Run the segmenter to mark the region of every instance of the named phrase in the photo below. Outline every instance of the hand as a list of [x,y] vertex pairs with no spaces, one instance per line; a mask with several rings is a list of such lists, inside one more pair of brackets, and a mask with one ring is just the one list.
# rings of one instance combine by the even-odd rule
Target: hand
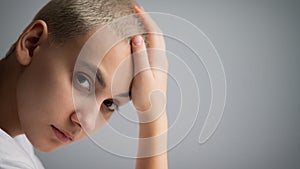
[[140,35],[133,37],[132,42],[132,47],[134,67],[135,76],[133,80],[131,92],[132,100],[138,112],[140,123],[139,138],[139,147],[137,156],[138,158],[136,162],[136,169],[154,169],[159,168],[164,169],[168,169],[167,154],[167,135],[168,123],[166,113],[166,98],[167,76],[168,63],[165,51],[165,43],[161,31],[148,14],[144,12],[144,10],[135,6],[135,10],[145,26],[148,33],[149,47],[147,51],[144,41]]
[[132,84],[131,95],[133,103],[138,112],[140,121],[142,123],[147,123],[153,121],[165,113],[166,103],[167,74],[168,65],[166,56],[165,51],[165,42],[162,34],[160,30],[156,24],[148,14],[144,12],[144,10],[137,7],[134,8],[146,28],[148,33],[149,47],[147,50],[144,39],[139,35],[133,37],[132,42],[132,48],[134,67],[134,74],[135,76]]

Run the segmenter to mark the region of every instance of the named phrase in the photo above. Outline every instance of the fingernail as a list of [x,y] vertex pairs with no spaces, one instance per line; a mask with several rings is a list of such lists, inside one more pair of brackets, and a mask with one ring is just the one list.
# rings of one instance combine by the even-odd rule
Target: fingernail
[[133,8],[139,10],[139,7],[136,5],[135,4]]
[[133,4],[139,8],[140,8],[140,4],[136,1],[138,0],[133,0]]
[[143,6],[142,6],[137,3],[134,3],[136,4],[132,7],[141,11],[145,11],[144,10]]
[[133,44],[133,45],[137,46],[141,46],[143,42],[143,38],[141,36],[138,36],[134,37],[132,42]]

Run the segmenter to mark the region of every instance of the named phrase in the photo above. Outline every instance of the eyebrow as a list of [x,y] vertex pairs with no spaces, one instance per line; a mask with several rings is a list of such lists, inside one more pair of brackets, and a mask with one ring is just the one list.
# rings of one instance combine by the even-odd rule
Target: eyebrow
[[[83,62],[83,65],[89,69],[92,73],[95,73],[96,71],[96,77],[102,88],[106,88],[106,83],[103,77],[100,69],[93,65],[89,64],[85,62]],[[122,93],[115,96],[122,97],[130,97],[131,100],[131,90],[128,92]]]
[[95,66],[87,63],[85,62],[81,62],[84,64],[82,65],[89,69],[92,73],[95,73],[96,71],[96,77],[102,88],[105,88],[106,87],[106,83],[105,80],[104,80],[101,72],[100,69],[99,69]]
[[100,69],[97,69],[96,72],[96,76],[98,81],[101,85],[104,89],[106,86],[105,80],[104,80],[102,75]]
[[122,97],[130,97],[131,100],[131,90],[128,92],[122,93],[117,95],[117,96]]

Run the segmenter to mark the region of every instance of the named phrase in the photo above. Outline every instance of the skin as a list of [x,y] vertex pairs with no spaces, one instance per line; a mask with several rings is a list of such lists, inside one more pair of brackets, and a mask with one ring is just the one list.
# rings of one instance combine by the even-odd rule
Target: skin
[[[80,74],[80,72],[73,72],[75,63],[80,50],[90,36],[95,32],[91,31],[85,35],[59,45],[50,42],[47,24],[43,21],[39,20],[34,22],[31,26],[26,29],[17,42],[15,55],[0,61],[0,92],[1,98],[7,98],[0,102],[0,127],[12,137],[25,133],[28,138],[35,148],[47,152],[79,140],[87,136],[82,121],[88,122],[97,120],[97,128],[100,128],[109,119],[113,112],[114,104],[111,99],[122,99],[112,96],[113,76],[124,59],[133,53],[132,62],[126,62],[123,66],[133,68],[136,74],[132,82],[125,79],[118,80],[124,83],[119,86],[126,86],[118,89],[116,93],[128,93],[128,84],[131,84],[131,98],[136,109],[140,120],[140,140],[138,156],[136,163],[136,168],[150,169],[155,168],[168,168],[167,161],[167,154],[164,149],[149,157],[144,157],[145,151],[150,148],[153,149],[166,144],[167,140],[166,136],[160,137],[159,142],[144,143],[142,138],[152,138],[164,134],[167,129],[167,120],[165,108],[159,105],[165,105],[165,99],[159,102],[155,102],[151,98],[153,91],[159,91],[160,95],[156,96],[165,96],[166,92],[167,77],[166,73],[152,69],[159,63],[167,63],[164,53],[159,57],[155,57],[154,53],[146,52],[146,48],[143,40],[138,35],[132,38],[132,43],[125,40],[119,43],[108,52],[98,67],[107,85],[104,88],[96,79],[90,83],[88,74]],[[81,119],[76,112],[77,108],[74,104],[72,94],[72,89],[77,93],[87,96],[95,94],[98,105],[99,114],[99,118],[87,119]],[[144,13],[144,10],[134,6],[135,11],[141,18],[143,22],[149,31],[159,32],[158,28],[149,15]],[[158,35],[149,33],[149,40],[150,48],[154,48],[161,51],[165,51],[165,44],[163,38]],[[73,136],[71,140],[67,142],[60,141],[53,132],[53,127],[66,131]],[[123,72],[125,77],[132,73],[132,69],[127,69]],[[91,85],[95,86],[95,92],[91,91]],[[141,73],[138,68],[147,69]]]

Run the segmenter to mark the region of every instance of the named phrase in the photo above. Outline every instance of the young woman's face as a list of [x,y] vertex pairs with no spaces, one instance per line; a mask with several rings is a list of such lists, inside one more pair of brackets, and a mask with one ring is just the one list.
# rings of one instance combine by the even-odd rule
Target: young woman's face
[[[130,59],[131,50],[129,42],[124,40],[112,48],[105,56],[101,63],[89,63],[81,68],[74,70],[74,65],[82,47],[87,38],[87,36],[76,40],[67,42],[61,46],[50,45],[46,43],[41,45],[36,49],[30,65],[25,68],[20,77],[17,88],[17,103],[20,122],[23,130],[32,144],[38,149],[42,151],[52,151],[60,146],[65,145],[78,140],[86,136],[85,126],[89,126],[93,130],[102,126],[110,117],[116,108],[118,104],[124,104],[124,100],[116,98],[112,99],[113,97],[112,91],[119,93],[128,93],[132,74],[132,67]],[[101,71],[102,79],[105,83],[105,87],[100,80],[99,82],[99,77],[95,79],[90,69],[94,66]],[[92,97],[96,98],[98,114],[89,116],[89,111],[94,112],[96,105],[87,103]],[[122,76],[114,75],[119,68],[120,64],[126,68],[121,70]],[[118,88],[112,90],[113,83],[117,83]],[[74,94],[79,98],[75,98],[77,104],[74,104]],[[77,111],[79,111],[79,116],[77,116]],[[121,79],[116,80],[112,77]]]

